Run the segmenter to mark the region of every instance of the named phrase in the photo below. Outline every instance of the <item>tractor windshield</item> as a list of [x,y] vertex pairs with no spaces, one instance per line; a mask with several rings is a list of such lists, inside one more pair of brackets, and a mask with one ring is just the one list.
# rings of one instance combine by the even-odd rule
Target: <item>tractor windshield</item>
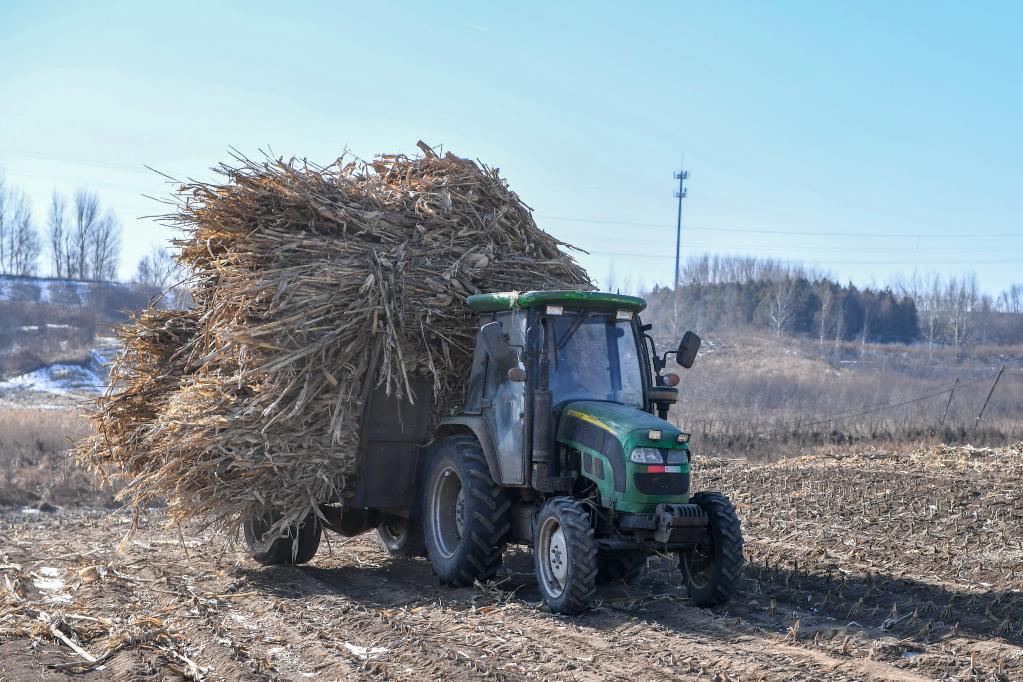
[[554,404],[570,400],[595,400],[616,402],[642,409],[644,404],[641,368],[633,327],[630,320],[616,320],[614,314],[585,311],[570,312],[566,310],[562,316],[548,316],[548,350],[550,361],[550,386]]

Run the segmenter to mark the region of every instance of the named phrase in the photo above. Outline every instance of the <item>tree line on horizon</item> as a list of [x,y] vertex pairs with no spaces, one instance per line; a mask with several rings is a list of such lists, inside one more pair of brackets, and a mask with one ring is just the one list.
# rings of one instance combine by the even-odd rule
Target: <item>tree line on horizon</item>
[[642,294],[650,305],[646,316],[677,332],[685,328],[708,332],[738,328],[754,328],[779,336],[790,335],[814,338],[823,349],[830,344],[836,351],[843,342],[878,343],[925,343],[931,348],[941,345],[953,347],[958,358],[968,344],[1007,344],[1023,342],[1023,285],[1016,284],[995,298],[980,293],[974,274],[947,277],[937,274],[900,277],[886,287],[858,287],[851,283],[843,284],[825,272],[794,263],[753,257],[702,255],[686,261],[678,289],[657,286]]
[[[23,276],[38,276],[42,262],[48,261],[50,273],[54,278],[87,281],[113,281],[117,279],[120,265],[122,228],[113,210],[103,208],[97,192],[80,188],[69,198],[54,190],[44,226],[40,228],[27,196],[17,188],[10,185],[0,173],[0,275]],[[179,270],[169,250],[158,245],[140,260],[131,283],[146,288],[166,288],[174,283]]]

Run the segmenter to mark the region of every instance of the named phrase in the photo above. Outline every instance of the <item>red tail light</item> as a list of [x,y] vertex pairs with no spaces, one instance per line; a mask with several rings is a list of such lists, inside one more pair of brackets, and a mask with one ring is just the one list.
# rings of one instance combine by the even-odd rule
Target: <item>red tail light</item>
[[672,387],[677,386],[680,382],[680,376],[675,373],[668,373],[661,376],[661,382],[663,386]]

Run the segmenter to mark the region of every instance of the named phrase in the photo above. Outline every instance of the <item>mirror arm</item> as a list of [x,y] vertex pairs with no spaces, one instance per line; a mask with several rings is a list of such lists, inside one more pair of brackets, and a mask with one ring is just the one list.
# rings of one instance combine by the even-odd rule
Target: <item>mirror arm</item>
[[[644,333],[643,336],[649,343],[651,351],[651,357],[655,374],[666,366],[666,360],[659,359],[654,340],[650,335]],[[643,325],[644,329],[653,325]]]

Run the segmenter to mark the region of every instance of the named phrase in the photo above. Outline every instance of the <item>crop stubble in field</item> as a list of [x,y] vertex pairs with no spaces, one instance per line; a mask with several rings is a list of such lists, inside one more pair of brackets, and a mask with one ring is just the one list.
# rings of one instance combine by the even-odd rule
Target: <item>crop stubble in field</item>
[[527,550],[510,549],[498,583],[460,591],[438,587],[425,561],[391,561],[368,535],[348,541],[333,535],[309,567],[258,568],[219,534],[164,531],[155,513],[118,555],[115,548],[129,526],[128,517],[90,512],[5,515],[0,522],[3,545],[0,620],[0,676],[61,679],[67,673],[45,665],[87,661],[54,636],[50,625],[95,657],[120,646],[101,669],[86,673],[85,678],[200,676],[212,679],[460,678],[555,679],[909,679],[955,677],[1023,679],[1023,554],[1020,494],[1022,445],[1004,449],[944,448],[897,453],[863,449],[756,464],[738,460],[699,460],[696,486],[730,491],[743,517],[750,561],[741,593],[732,605],[709,612],[689,605],[672,562],[654,557],[639,584],[607,587],[594,611],[573,620],[552,615],[541,606]]

